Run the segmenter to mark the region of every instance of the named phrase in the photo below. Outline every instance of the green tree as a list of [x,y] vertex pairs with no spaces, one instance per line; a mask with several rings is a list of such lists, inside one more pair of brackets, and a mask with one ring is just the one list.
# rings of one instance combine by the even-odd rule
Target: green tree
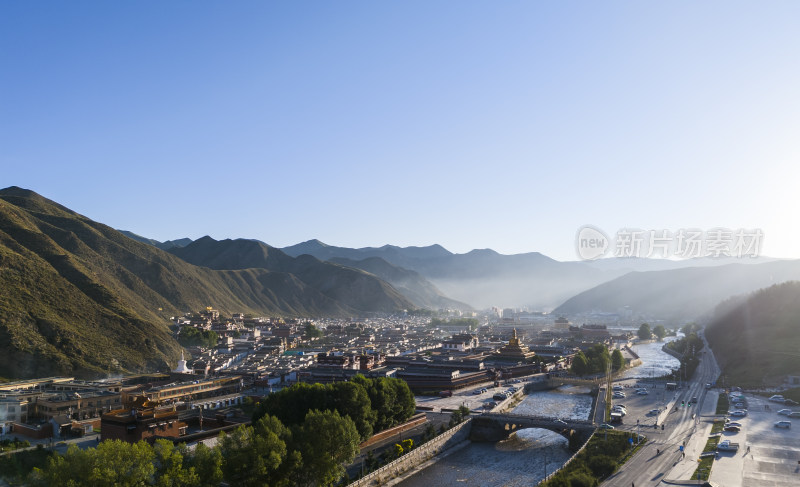
[[218,487],[223,480],[224,475],[222,470],[223,464],[223,458],[220,448],[210,448],[202,443],[198,443],[189,459],[190,465],[193,466],[198,477],[198,482],[196,485],[203,487]]
[[643,340],[648,340],[652,338],[652,333],[649,324],[645,323],[643,323],[640,327],[638,331],[638,337]]
[[321,338],[324,334],[321,330],[316,327],[313,323],[307,321],[303,323],[304,325],[304,336],[307,338]]
[[587,358],[583,352],[579,351],[573,358],[571,368],[571,372],[576,375],[584,375],[589,372],[589,368]]
[[302,468],[295,472],[295,480],[302,485],[314,485],[327,486],[331,485],[341,478],[345,470],[344,466],[352,462],[359,450],[359,434],[353,421],[347,416],[343,416],[335,411],[321,411],[313,410],[308,412],[304,422],[299,426],[294,434],[294,443],[303,460]]
[[616,370],[620,370],[624,367],[625,363],[624,357],[622,353],[619,349],[615,349],[611,355],[612,368],[616,371]]
[[165,439],[158,439],[153,446],[155,458],[154,462],[156,470],[154,485],[161,487],[198,486],[200,479],[194,467],[188,459],[187,451],[185,445],[175,446],[173,442]]
[[284,433],[284,427],[278,420],[270,416],[263,416],[253,427],[241,426],[229,434],[220,434],[219,447],[224,460],[223,468],[224,478],[233,485],[252,486],[268,485],[274,478],[287,454],[287,447],[280,435]]
[[70,446],[64,456],[53,455],[44,469],[34,469],[31,481],[32,485],[62,486],[69,487],[86,485],[102,487],[122,486],[129,487],[149,485],[155,476],[154,453],[152,446],[144,442],[132,444],[117,440],[109,440],[101,443],[95,448],[81,450],[74,444]]
[[667,332],[663,325],[659,324],[654,327],[652,331],[658,338],[660,340],[662,340],[667,334]]

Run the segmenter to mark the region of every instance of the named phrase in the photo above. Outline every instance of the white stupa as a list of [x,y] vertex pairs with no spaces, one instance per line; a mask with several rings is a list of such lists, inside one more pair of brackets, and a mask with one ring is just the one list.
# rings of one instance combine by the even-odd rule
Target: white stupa
[[181,359],[179,360],[177,368],[172,372],[177,373],[193,373],[192,369],[188,368],[186,364],[186,361],[184,356],[184,352],[182,351],[181,355]]

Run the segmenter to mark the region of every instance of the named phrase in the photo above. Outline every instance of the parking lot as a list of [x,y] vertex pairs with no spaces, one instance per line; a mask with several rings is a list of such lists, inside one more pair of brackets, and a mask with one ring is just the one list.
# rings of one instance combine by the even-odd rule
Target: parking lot
[[[612,399],[612,405],[625,405],[626,413],[621,424],[617,423],[611,424],[617,429],[634,430],[638,427],[643,434],[652,437],[655,432],[658,436],[668,431],[671,411],[670,406],[676,401],[680,394],[681,390],[667,390],[664,383],[659,381],[626,380],[615,382],[613,386],[622,386],[621,392],[627,397]],[[637,388],[648,390],[646,395],[637,394]],[[696,406],[685,405],[684,407],[692,408]],[[662,423],[666,425],[664,430],[661,429]],[[654,410],[658,410],[657,414]]]
[[[800,485],[800,419],[779,415],[777,411],[785,408],[800,412],[799,406],[786,406],[771,402],[766,398],[747,394],[747,416],[730,419],[742,424],[741,432],[723,432],[721,437],[740,444],[739,450],[735,452],[721,452],[712,469],[710,480],[720,485],[735,487],[755,487],[759,486],[784,487]],[[788,420],[792,422],[792,427],[788,429],[777,428],[773,425],[780,420]]]

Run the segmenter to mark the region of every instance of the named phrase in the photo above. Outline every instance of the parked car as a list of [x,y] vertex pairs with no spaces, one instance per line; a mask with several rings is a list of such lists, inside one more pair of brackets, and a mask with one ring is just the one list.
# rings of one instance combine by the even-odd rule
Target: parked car
[[616,429],[612,425],[605,423],[598,425],[599,430],[600,429],[604,429],[611,430]]
[[621,385],[614,385],[612,389],[614,391],[621,391],[623,390],[623,386]]
[[788,416],[793,411],[790,409],[782,409],[778,411],[777,410],[777,414],[783,415],[787,415]]
[[483,392],[482,389],[478,389],[473,392],[474,395],[479,395]]
[[791,421],[783,420],[775,423],[774,426],[778,428],[782,428],[789,429],[791,428]]
[[741,428],[742,426],[742,424],[738,422],[727,422],[726,421],[725,426],[733,426]]
[[614,392],[612,396],[614,398],[626,398],[626,394],[622,392]]
[[741,417],[743,417],[747,415],[747,411],[745,410],[733,410],[735,411],[731,411],[728,413],[732,416]]
[[785,405],[799,405],[800,403],[791,399],[785,399],[784,402]]
[[637,391],[636,394],[641,395],[647,395],[649,394],[647,390],[642,389]]
[[730,432],[739,432],[741,429],[741,427],[739,426],[732,425],[728,425],[724,427],[724,430]]
[[781,395],[774,395],[770,397],[769,400],[773,402],[778,402],[783,403],[785,402],[785,398]]
[[790,413],[786,415],[790,418],[800,417],[800,411],[793,411]]
[[655,408],[657,409],[652,409],[647,413],[651,415],[657,415],[661,413],[660,409]]

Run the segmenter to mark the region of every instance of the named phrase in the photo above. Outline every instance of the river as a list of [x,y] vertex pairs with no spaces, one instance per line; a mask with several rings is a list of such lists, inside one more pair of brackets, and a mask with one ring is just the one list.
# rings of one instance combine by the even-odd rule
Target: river
[[435,463],[398,484],[404,487],[481,487],[494,486],[527,487],[538,484],[546,475],[562,465],[571,457],[567,439],[557,433],[542,429],[530,428],[518,430],[507,439],[496,443],[472,443]]
[[662,342],[656,342],[640,345],[634,345],[630,348],[641,358],[642,362],[640,366],[632,368],[622,373],[622,378],[647,378],[664,376],[680,366],[679,360],[661,350],[665,343],[676,339],[676,337],[668,337]]
[[[472,443],[435,463],[398,484],[404,487],[470,487],[529,486],[538,484],[545,476],[545,469],[549,473],[563,465],[571,456],[566,439],[557,433],[542,429],[531,428],[517,431],[506,440],[495,443]],[[592,402],[588,387],[563,386],[558,389],[533,393],[525,396],[522,402],[515,407],[511,414],[529,415],[579,420],[589,418]],[[623,377],[634,378],[664,375],[680,364],[676,359],[662,351],[663,341],[631,347],[642,359],[642,364],[623,373]]]

